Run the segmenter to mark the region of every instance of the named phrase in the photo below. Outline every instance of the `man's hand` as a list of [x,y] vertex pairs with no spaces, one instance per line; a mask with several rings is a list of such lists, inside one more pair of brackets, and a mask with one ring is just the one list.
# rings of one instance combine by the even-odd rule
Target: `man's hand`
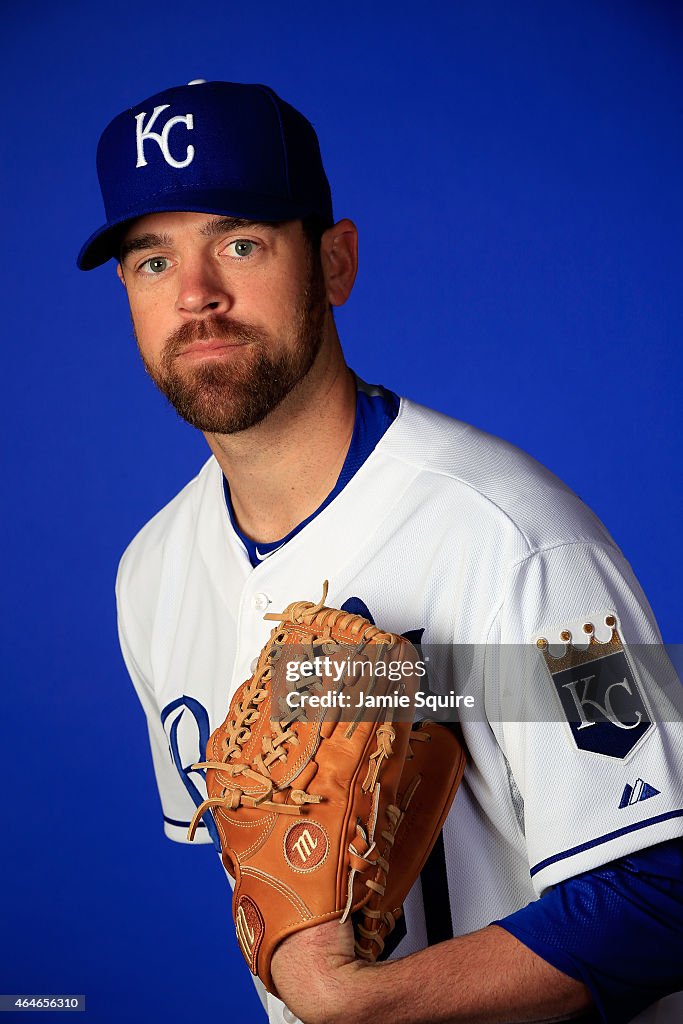
[[353,929],[350,922],[331,921],[312,928],[306,928],[289,937],[276,949],[271,962],[272,977],[282,1002],[306,1024],[331,1024],[339,1020],[349,1020],[349,1005],[357,986],[359,972],[376,969],[373,965],[355,958]]

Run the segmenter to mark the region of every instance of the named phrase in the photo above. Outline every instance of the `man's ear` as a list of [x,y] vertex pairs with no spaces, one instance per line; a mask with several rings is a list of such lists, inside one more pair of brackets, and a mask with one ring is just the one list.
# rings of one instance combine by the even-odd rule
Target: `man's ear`
[[122,268],[120,262],[117,262],[117,269],[116,267],[117,274],[122,284],[126,287],[126,284]]
[[328,300],[334,306],[344,305],[350,294],[356,277],[358,263],[358,235],[356,227],[350,219],[343,219],[322,234],[320,253]]

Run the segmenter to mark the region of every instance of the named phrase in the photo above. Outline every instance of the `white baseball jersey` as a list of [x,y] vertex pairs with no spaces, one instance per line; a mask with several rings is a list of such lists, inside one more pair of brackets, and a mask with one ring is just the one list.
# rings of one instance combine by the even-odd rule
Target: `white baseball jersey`
[[[122,557],[117,583],[120,635],[124,658],[146,714],[167,836],[185,843],[187,825],[205,793],[201,774],[188,768],[203,757],[208,736],[224,719],[232,693],[246,678],[273,625],[262,617],[297,600],[319,600],[323,579],[330,580],[329,606],[360,598],[378,624],[397,633],[423,629],[424,650],[436,645],[434,690],[472,694],[475,707],[460,714],[470,762],[443,832],[454,934],[473,931],[522,907],[559,881],[683,833],[683,728],[672,702],[676,683],[667,674],[667,660],[652,654],[661,640],[651,610],[627,562],[601,523],[565,485],[521,450],[466,425],[402,399],[399,414],[360,469],[327,507],[281,548],[253,569],[227,515],[220,467],[212,456],[189,484],[141,530]],[[407,933],[393,955],[404,956],[428,944],[420,881],[405,904]],[[571,644],[586,651],[591,635],[605,644],[611,658],[586,661],[580,673],[567,669],[563,657]],[[271,1021],[293,1020],[279,1001],[267,996]],[[211,843],[213,825],[208,814],[198,840]],[[638,1020],[669,1021],[653,1008]]]

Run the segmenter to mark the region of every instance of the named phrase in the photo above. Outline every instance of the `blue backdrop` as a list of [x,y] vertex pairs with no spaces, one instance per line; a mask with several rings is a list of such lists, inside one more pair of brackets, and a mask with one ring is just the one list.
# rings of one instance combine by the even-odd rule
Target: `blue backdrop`
[[183,1022],[210,1014],[223,1020],[258,1020],[257,1003],[233,939],[226,885],[212,849],[176,847],[164,839],[142,714],[117,650],[113,590],[117,559],[136,530],[188,480],[208,454],[203,438],[177,419],[142,372],[113,265],[85,275],[75,270],[75,252],[102,218],[94,165],[95,142],[108,119],[161,88],[198,77],[267,83],[309,116],[318,129],[338,214],[354,217],[361,233],[361,271],[353,296],[337,318],[350,363],[360,374],[519,444],[565,479],[606,522],[648,593],[666,640],[680,643],[680,433],[683,63],[681,6],[657,1],[465,0],[453,3],[261,3],[95,5],[77,0],[58,5],[39,1],[4,10],[2,52],[3,342],[6,511],[4,571],[5,703],[0,727],[4,764],[0,992],[86,992],[91,1020]]

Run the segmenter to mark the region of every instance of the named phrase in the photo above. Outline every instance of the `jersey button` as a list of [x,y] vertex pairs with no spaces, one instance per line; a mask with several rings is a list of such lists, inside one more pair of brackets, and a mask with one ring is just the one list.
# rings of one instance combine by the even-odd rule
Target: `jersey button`
[[258,611],[265,611],[271,602],[270,598],[264,593],[257,593],[252,598],[252,607]]

